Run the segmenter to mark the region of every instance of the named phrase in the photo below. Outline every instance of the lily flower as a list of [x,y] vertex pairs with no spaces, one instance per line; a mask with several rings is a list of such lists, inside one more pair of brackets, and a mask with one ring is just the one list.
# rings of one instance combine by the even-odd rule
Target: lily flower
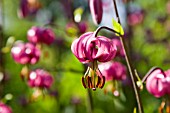
[[31,87],[46,88],[50,88],[53,82],[53,77],[50,75],[51,74],[46,71],[42,69],[36,69],[35,71],[31,71],[29,75],[28,81],[28,85]]
[[1,102],[0,103],[0,113],[12,113],[12,111],[10,107]]
[[98,68],[98,66],[97,62],[107,62],[111,60],[115,57],[117,49],[116,46],[111,39],[108,38],[103,36],[99,36],[95,37],[95,33],[91,32],[87,32],[79,37],[78,39],[74,40],[71,46],[71,49],[74,55],[76,56],[78,60],[84,64],[89,64],[89,66],[85,74],[82,78],[82,82],[85,88],[91,88],[95,91],[96,87],[102,88],[103,87],[105,82],[105,78],[102,74]]
[[52,29],[48,28],[39,27],[33,26],[32,28],[28,30],[27,35],[29,41],[33,43],[44,43],[48,45],[49,45],[54,42],[55,36],[55,35]]
[[30,43],[27,43],[19,42],[15,44],[14,45],[11,50],[11,53],[13,58],[17,63],[24,64],[34,64],[38,62],[40,57],[40,51],[34,44]]
[[170,79],[166,74],[167,72],[162,71],[164,70],[159,69],[155,69],[148,77],[146,81],[146,87],[149,93],[150,93],[156,97],[159,98],[157,97],[161,97],[168,93],[168,87],[170,84]]
[[105,76],[106,80],[110,81],[111,80],[125,80],[126,78],[127,73],[126,72],[126,67],[122,64],[119,62],[113,62],[112,61],[108,62],[99,64],[99,66],[98,66],[103,75]]

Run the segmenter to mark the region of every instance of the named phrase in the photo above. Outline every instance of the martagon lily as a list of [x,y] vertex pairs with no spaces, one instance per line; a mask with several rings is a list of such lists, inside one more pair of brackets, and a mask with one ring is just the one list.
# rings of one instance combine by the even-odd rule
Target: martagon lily
[[111,39],[108,38],[103,36],[95,36],[95,32],[87,32],[79,37],[78,39],[74,40],[71,46],[71,49],[73,53],[77,58],[78,60],[84,64],[88,64],[89,65],[87,70],[85,74],[82,78],[82,82],[84,87],[87,88],[91,88],[94,90],[96,90],[96,88],[101,88],[104,86],[105,82],[105,78],[102,74],[98,68],[98,62],[107,62],[111,60],[115,57],[117,49],[116,46]]

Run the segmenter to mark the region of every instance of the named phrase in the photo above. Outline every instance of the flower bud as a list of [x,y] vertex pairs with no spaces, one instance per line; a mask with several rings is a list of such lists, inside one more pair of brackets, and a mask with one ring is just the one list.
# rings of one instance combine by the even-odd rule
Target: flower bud
[[89,0],[89,5],[92,17],[95,24],[100,24],[102,19],[103,13],[102,0]]

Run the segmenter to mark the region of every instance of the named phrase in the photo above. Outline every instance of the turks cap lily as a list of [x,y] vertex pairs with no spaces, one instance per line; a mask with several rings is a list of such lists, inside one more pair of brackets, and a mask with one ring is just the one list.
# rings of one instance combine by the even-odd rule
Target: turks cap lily
[[127,75],[126,71],[126,67],[122,64],[119,62],[110,62],[112,61],[104,63],[99,64],[99,66],[98,66],[103,75],[105,76],[106,80],[109,80],[107,81],[112,80],[122,80],[126,79],[126,75]]
[[1,102],[0,103],[0,113],[12,113],[12,111],[10,107],[5,104]]
[[50,74],[50,73],[42,69],[36,69],[35,71],[31,71],[29,75],[28,81],[28,85],[31,87],[46,88],[50,88],[53,82],[53,78]]
[[38,62],[40,57],[40,51],[34,44],[30,43],[29,43],[17,42],[19,43],[15,43],[11,50],[11,53],[13,58],[17,63],[24,64],[34,64]]
[[162,69],[158,68],[156,69],[150,74],[146,80],[146,87],[149,93],[150,93],[156,97],[161,97],[168,93],[168,88],[170,85],[170,78],[165,74],[168,72],[164,72]]
[[55,34],[52,29],[48,28],[39,27],[35,26],[32,27],[32,28],[28,30],[27,35],[28,40],[33,43],[44,43],[48,45],[49,45],[54,42],[55,36]]
[[92,17],[93,20],[95,24],[100,24],[102,19],[103,13],[102,0],[89,0],[89,5]]
[[115,57],[117,49],[116,46],[111,39],[108,38],[103,36],[99,36],[95,37],[95,33],[91,32],[87,32],[79,37],[78,39],[74,40],[71,46],[71,49],[73,53],[77,58],[80,62],[85,63],[83,64],[88,63],[89,65],[87,71],[82,79],[82,82],[85,88],[87,88],[85,87],[91,88],[95,90],[96,88],[97,87],[102,88],[104,84],[105,80],[105,78],[102,74],[98,68],[97,62],[106,62],[111,60]]

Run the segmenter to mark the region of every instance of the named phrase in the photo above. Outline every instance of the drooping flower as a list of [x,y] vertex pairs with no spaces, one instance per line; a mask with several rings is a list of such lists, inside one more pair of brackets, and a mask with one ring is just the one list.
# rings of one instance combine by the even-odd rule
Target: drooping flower
[[10,107],[1,102],[0,103],[0,113],[12,113],[12,111]]
[[16,42],[18,43],[15,43],[11,50],[11,53],[13,58],[17,63],[24,64],[33,64],[37,63],[40,57],[40,51],[34,44],[30,43]]
[[82,82],[85,88],[91,88],[94,90],[99,87],[100,88],[102,88],[105,82],[105,78],[102,74],[98,68],[97,62],[106,62],[111,60],[115,57],[117,49],[116,46],[111,39],[109,39],[103,36],[99,36],[95,37],[95,33],[91,32],[89,32],[82,35],[72,43],[71,48],[71,49],[73,53],[77,58],[80,62],[85,63],[83,64],[88,63],[89,65],[89,66],[85,74],[82,78]]
[[146,81],[146,87],[149,93],[150,93],[156,97],[161,97],[168,93],[168,88],[170,85],[170,78],[166,75],[167,71],[166,74],[162,69],[158,68],[159,69],[155,69],[148,77]]
[[95,60],[101,62],[106,62],[111,60],[115,57],[117,49],[116,46],[111,39],[107,39],[109,38],[103,36],[99,36],[95,37],[93,32],[88,32],[82,35],[72,43],[71,48],[71,49],[73,53],[77,58],[80,62],[85,63],[87,63],[95,61]]
[[31,71],[29,75],[28,81],[28,85],[31,87],[46,88],[50,88],[53,82],[53,78],[50,74],[50,73],[42,69],[36,69],[35,71]]
[[35,26],[32,27],[32,28],[28,30],[27,35],[29,41],[33,43],[44,43],[48,45],[49,45],[54,42],[55,36],[55,35],[52,29],[48,28],[39,27]]
[[126,79],[127,72],[126,71],[126,67],[122,64],[119,62],[105,62],[107,63],[102,63],[98,65],[99,68],[103,76],[104,75],[106,79],[107,80],[122,80]]
[[40,8],[41,6],[41,2],[40,4],[39,0],[20,0],[20,6],[18,12],[18,16],[21,18],[25,18],[30,15],[36,14],[36,13]]
[[102,19],[103,13],[102,0],[89,0],[89,5],[92,17],[93,20],[95,24],[100,24]]

